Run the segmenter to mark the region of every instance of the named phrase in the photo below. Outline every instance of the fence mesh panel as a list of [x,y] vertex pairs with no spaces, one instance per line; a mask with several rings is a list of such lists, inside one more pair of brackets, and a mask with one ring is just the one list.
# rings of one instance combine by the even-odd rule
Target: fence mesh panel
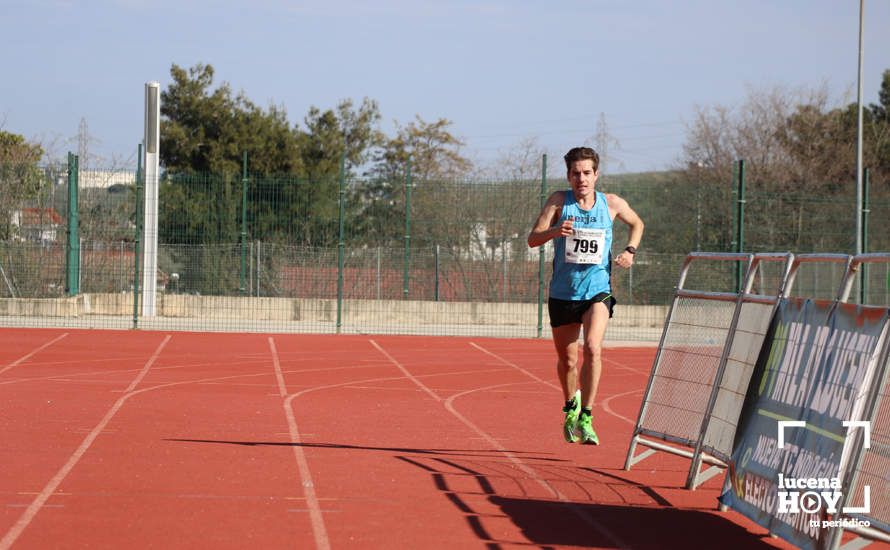
[[[862,517],[871,521],[873,526],[887,533],[890,532],[890,478],[888,474],[890,470],[890,372],[884,376],[883,384],[878,391],[876,411],[870,425],[870,447],[863,450],[863,458],[856,474],[857,478],[848,501],[848,506],[862,506],[865,501],[864,491],[866,486],[870,487],[870,511]],[[886,352],[881,355],[883,362],[890,360],[890,356]]]
[[724,346],[735,308],[735,301],[719,301],[695,298],[678,298],[667,326],[661,352],[653,369],[652,383],[640,425],[641,429],[662,436],[667,440],[692,446],[697,442]]
[[[442,335],[491,326],[491,333],[523,335],[549,334],[545,305],[553,247],[546,246],[542,270],[538,250],[529,250],[524,240],[544,196],[568,186],[563,179],[514,181],[476,180],[449,181],[349,178],[341,183],[337,177],[312,179],[258,174],[163,173],[159,184],[158,271],[159,313],[150,323],[161,327],[168,314],[180,326],[195,328],[265,329],[271,318],[280,319],[278,330],[426,330]],[[607,337],[631,340],[657,340],[682,262],[689,250],[732,251],[737,247],[736,220],[737,195],[731,183],[686,181],[680,172],[654,175],[602,176],[598,189],[624,196],[646,221],[646,234],[633,268],[613,271],[613,290],[619,304]],[[142,283],[136,276],[139,239],[135,171],[79,170],[77,279],[81,308],[88,297],[92,310],[59,306],[53,320],[29,319],[30,324],[59,325],[59,318],[72,315],[88,326],[118,326],[132,320]],[[68,237],[67,168],[2,165],[0,169],[0,299],[70,301],[71,252]],[[849,252],[853,227],[849,188],[837,185],[822,197],[757,182],[748,182],[743,249],[803,252]],[[872,184],[869,248],[873,250],[890,247],[890,195],[878,181]],[[840,266],[822,267],[823,272],[801,273],[795,289],[802,294],[832,297],[842,274]],[[692,287],[702,282],[712,289],[733,292],[739,287],[739,266],[725,265],[690,274]],[[887,303],[890,280],[886,266],[867,266],[864,299],[872,303]],[[265,305],[237,300],[204,308],[198,302],[223,297],[269,299]],[[614,254],[621,250],[627,237],[624,224],[616,223]],[[29,311],[27,304],[3,305],[5,311]],[[0,322],[15,325],[19,320],[10,312]],[[183,302],[175,314],[166,312],[177,299]],[[850,301],[861,300],[858,286]],[[48,311],[46,303],[30,311]],[[312,304],[287,300],[314,300]]]
[[729,460],[739,417],[751,376],[771,320],[774,308],[774,304],[743,302],[741,306],[737,323],[720,386],[705,436],[703,440],[703,449],[715,456],[725,461]]

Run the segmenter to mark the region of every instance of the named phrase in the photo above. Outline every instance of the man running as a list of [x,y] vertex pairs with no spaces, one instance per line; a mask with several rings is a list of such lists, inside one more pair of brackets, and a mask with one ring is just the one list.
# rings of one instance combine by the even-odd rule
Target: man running
[[[527,238],[529,247],[538,247],[555,238],[553,270],[549,291],[548,309],[554,344],[558,358],[557,369],[565,400],[564,436],[566,441],[599,444],[599,439],[592,426],[592,410],[602,367],[601,352],[606,327],[616,302],[611,293],[610,278],[612,263],[624,268],[631,267],[644,230],[644,223],[626,201],[617,195],[598,192],[594,188],[599,175],[599,155],[590,147],[575,147],[564,156],[571,189],[554,192],[548,199]],[[616,217],[630,228],[627,246],[613,259],[611,255],[613,221]],[[579,337],[583,326],[583,362],[578,369]]]

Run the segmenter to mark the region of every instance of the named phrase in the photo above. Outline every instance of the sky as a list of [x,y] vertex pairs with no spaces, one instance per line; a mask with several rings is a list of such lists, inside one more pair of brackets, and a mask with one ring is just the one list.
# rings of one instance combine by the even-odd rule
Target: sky
[[[91,165],[135,166],[136,146],[143,139],[145,82],[159,81],[163,91],[171,83],[170,68],[210,64],[215,70],[214,87],[225,82],[259,106],[283,106],[291,123],[301,126],[310,107],[333,108],[343,99],[376,99],[382,116],[381,129],[390,135],[419,116],[428,123],[444,117],[452,122],[451,131],[464,140],[463,154],[497,172],[500,160],[533,142],[533,149],[558,160],[571,146],[595,143],[599,124],[609,137],[607,172],[618,173],[669,169],[681,162],[683,145],[696,108],[741,105],[752,90],[815,88],[825,86],[838,104],[856,101],[859,42],[859,0],[568,0],[552,2],[520,0],[335,0],[313,1],[279,0],[0,0],[0,129],[42,144],[56,158],[78,151],[82,123],[85,127]],[[890,69],[890,0],[864,0],[863,81],[864,103],[877,103],[882,71]]]

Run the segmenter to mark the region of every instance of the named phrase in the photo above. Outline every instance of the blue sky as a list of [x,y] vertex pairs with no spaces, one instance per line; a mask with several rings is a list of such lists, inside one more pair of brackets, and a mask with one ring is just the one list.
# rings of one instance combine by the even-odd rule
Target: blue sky
[[[428,122],[443,117],[453,121],[452,131],[466,141],[465,153],[481,164],[491,163],[525,139],[536,138],[540,149],[557,158],[575,143],[592,143],[601,113],[617,145],[612,172],[666,169],[678,160],[695,106],[740,105],[750,89],[827,86],[836,100],[856,101],[859,0],[561,1],[485,0],[481,1],[337,0],[313,1],[256,0],[252,2],[197,0],[0,0],[0,128],[42,143],[58,156],[77,148],[78,127],[85,119],[91,139],[88,150],[107,164],[133,163],[143,130],[143,86],[149,80],[169,85],[171,65],[212,64],[218,85],[223,80],[261,106],[283,105],[291,122],[300,124],[311,105],[329,109],[345,98],[378,100],[383,119],[381,128],[391,134],[395,120],[405,125],[418,115]],[[864,89],[866,103],[876,102],[882,72],[890,67],[890,0],[865,0]]]

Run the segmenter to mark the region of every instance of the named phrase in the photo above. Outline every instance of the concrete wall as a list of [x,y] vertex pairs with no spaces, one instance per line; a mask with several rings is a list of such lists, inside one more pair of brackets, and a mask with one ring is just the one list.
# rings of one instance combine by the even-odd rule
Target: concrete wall
[[[353,324],[384,325],[388,323],[398,324],[491,325],[538,326],[538,306],[534,304],[457,302],[345,300],[342,306],[341,320]],[[337,321],[337,304],[336,300],[277,298],[229,297],[161,294],[157,302],[157,318],[184,319],[189,318],[209,320],[221,319],[267,321],[332,323]],[[70,298],[48,299],[0,299],[0,316],[49,317],[115,316],[133,318],[133,293],[87,294]],[[622,306],[618,304],[610,326],[621,327],[662,328],[669,306]],[[549,327],[546,305],[543,309],[543,326]]]
[[84,296],[78,296],[54,299],[20,299],[8,298],[0,299],[0,316],[48,317],[75,317],[82,314],[85,308],[84,303],[86,299]]

